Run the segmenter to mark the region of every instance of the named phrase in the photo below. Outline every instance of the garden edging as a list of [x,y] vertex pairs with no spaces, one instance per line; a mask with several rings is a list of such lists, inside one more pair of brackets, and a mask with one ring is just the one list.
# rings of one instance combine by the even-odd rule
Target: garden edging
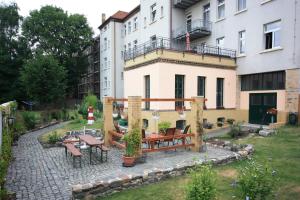
[[[180,176],[186,174],[190,168],[194,167],[195,165],[207,163],[207,162],[198,161],[195,161],[181,165],[177,164],[174,168],[165,168],[150,170],[144,170],[143,174],[131,174],[125,175],[108,180],[91,182],[90,183],[73,185],[72,188],[72,200],[81,199],[93,199],[97,197],[103,197],[123,190],[153,183],[172,177]],[[219,165],[228,163],[245,158],[252,154],[254,150],[252,145],[247,145],[243,150],[233,154],[234,155],[212,160],[213,165]]]

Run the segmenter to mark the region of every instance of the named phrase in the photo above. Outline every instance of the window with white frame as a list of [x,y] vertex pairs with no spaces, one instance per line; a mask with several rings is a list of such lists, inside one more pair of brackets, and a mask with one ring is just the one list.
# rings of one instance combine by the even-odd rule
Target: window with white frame
[[265,45],[265,49],[271,49],[276,47],[280,47],[280,32],[281,26],[280,28],[281,22],[282,21],[276,21],[264,25],[264,35]]
[[133,45],[134,50],[138,49],[137,48],[138,41],[136,40],[134,40]]
[[223,48],[224,47],[225,37],[221,37],[216,39],[216,43],[217,47]]
[[245,40],[246,34],[245,30],[241,31],[239,33],[239,54],[245,54],[245,47],[246,43]]
[[128,34],[132,33],[131,32],[131,22],[128,22]]
[[127,32],[127,26],[125,24],[123,28],[124,30],[124,36],[126,36]]
[[131,51],[131,43],[128,43],[128,50],[130,54]]
[[138,29],[138,17],[135,17],[134,20],[134,31]]
[[246,0],[237,0],[237,11],[241,11],[246,9]]
[[107,67],[107,57],[105,57],[104,60],[104,69],[108,68]]
[[146,28],[147,24],[147,19],[148,18],[144,17],[144,28]]
[[156,19],[156,3],[152,5],[151,4],[150,11],[150,18],[151,22],[154,22]]
[[107,50],[108,42],[107,43],[107,38],[104,38],[104,50]]
[[164,8],[165,7],[161,6],[161,11],[160,9],[161,13],[161,19],[164,15]]
[[104,87],[105,89],[109,86],[108,85],[107,77],[104,77]]
[[223,19],[225,16],[225,0],[217,0],[217,18],[219,19]]

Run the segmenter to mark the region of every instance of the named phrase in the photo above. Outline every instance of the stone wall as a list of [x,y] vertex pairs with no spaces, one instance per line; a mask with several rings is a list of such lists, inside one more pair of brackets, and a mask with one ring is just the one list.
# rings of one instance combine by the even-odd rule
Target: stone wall
[[[104,197],[114,193],[122,191],[127,189],[158,182],[172,177],[181,176],[187,173],[189,169],[193,167],[198,164],[204,164],[205,162],[194,161],[190,163],[177,164],[175,168],[171,168],[159,169],[155,168],[151,170],[144,171],[144,175],[132,175],[119,177],[106,181],[100,181],[92,182],[85,184],[79,184],[72,187],[72,200],[81,199],[94,199],[97,197]],[[215,165],[219,165],[229,163],[236,160],[243,159],[252,154],[254,150],[252,145],[247,145],[244,149],[232,155],[225,158],[220,158],[212,159],[212,163]]]
[[289,69],[291,70],[286,70],[286,112],[298,112],[298,108],[300,89],[300,69]]

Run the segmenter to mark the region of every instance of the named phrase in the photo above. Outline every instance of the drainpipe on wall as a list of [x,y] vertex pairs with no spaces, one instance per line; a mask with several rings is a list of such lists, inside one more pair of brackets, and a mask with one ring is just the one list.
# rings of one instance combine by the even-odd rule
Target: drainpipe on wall
[[116,95],[116,67],[117,69],[116,62],[116,25],[115,27],[116,22],[114,22],[114,37],[113,35],[114,41],[114,48],[113,52],[114,50],[113,56],[114,54],[114,75],[113,73],[114,77],[114,97],[117,98]]
[[170,45],[171,47],[172,41],[171,43],[172,37],[172,10],[173,0],[170,0],[170,43],[171,41]]
[[295,14],[294,19],[294,33],[293,40],[294,38],[293,47],[293,63],[296,64],[296,37],[297,39],[296,33],[297,17],[297,7],[298,1],[296,0],[294,1],[294,5],[295,11],[294,9]]

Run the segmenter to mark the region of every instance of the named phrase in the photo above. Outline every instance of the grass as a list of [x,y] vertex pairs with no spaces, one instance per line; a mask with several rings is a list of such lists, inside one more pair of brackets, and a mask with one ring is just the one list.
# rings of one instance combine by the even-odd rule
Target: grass
[[[270,165],[278,172],[279,180],[278,184],[277,197],[276,199],[283,200],[300,199],[300,127],[284,127],[278,130],[278,134],[271,137],[264,138],[260,137],[244,138],[237,141],[239,143],[249,143],[254,145],[255,151],[253,158],[262,163],[269,161]],[[182,176],[164,181],[154,184],[148,185],[114,194],[103,199],[108,200],[136,200],[140,199],[147,200],[154,200],[158,199],[165,200],[180,200],[185,199],[185,190],[187,183],[189,180],[188,176]],[[222,200],[241,199],[238,195],[237,190],[230,185],[238,177],[238,169],[242,168],[245,165],[246,161],[238,161],[227,165],[215,167],[217,175],[217,183],[218,199]]]
[[84,125],[87,129],[102,129],[103,127],[102,119],[97,119],[93,125],[87,125],[87,120],[80,119],[82,120],[76,119],[78,120],[74,120],[68,123],[62,127],[58,129],[55,130],[44,134],[40,136],[39,140],[44,143],[47,143],[48,141],[49,135],[54,133],[54,131],[56,131],[56,132],[60,138],[61,137],[64,136],[67,131],[76,130],[82,130],[84,129]]

